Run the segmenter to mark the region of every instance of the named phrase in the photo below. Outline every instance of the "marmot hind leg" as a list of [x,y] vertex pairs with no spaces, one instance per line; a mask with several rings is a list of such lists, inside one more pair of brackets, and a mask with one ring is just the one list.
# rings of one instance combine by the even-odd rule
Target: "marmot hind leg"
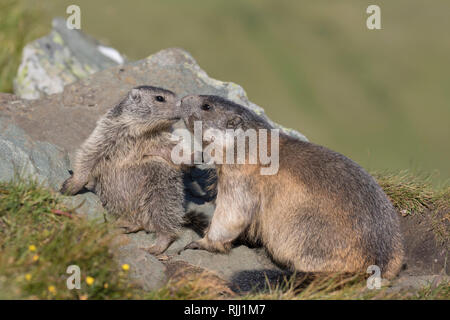
[[122,217],[123,218],[120,218],[115,221],[115,225],[119,228],[120,228],[124,229],[123,233],[127,234],[130,233],[134,233],[145,229],[142,226],[132,222]]
[[172,242],[176,240],[177,236],[178,235],[172,234],[160,233],[156,233],[156,239],[155,243],[151,246],[146,248],[140,248],[147,252],[153,255],[158,255],[163,253],[172,243]]

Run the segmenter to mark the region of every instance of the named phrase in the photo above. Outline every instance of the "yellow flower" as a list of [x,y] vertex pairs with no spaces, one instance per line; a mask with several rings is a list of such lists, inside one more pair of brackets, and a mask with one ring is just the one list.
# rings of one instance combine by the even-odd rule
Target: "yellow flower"
[[130,267],[128,264],[124,264],[123,263],[122,268],[124,271],[127,271],[131,268]]
[[31,245],[28,247],[29,251],[33,252],[36,251],[36,246],[35,245]]
[[86,276],[86,283],[90,286],[94,283],[95,279],[92,277],[88,276],[87,278]]
[[52,285],[48,287],[48,291],[53,294],[56,293],[56,289],[55,286]]
[[28,281],[30,281],[32,279],[32,275],[28,273],[28,274],[25,275],[25,279]]
[[88,295],[86,294],[87,295],[82,295],[80,296],[80,300],[87,300],[88,299]]
[[32,259],[33,259],[34,263],[35,262],[39,260],[39,255],[34,255]]
[[105,283],[104,286],[105,290],[106,289],[109,287],[108,283]]

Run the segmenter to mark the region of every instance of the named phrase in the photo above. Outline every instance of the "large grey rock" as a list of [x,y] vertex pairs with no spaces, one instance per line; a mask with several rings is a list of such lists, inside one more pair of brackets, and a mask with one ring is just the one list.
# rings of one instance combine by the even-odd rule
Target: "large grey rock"
[[[64,19],[59,18],[53,21],[53,28],[50,34],[29,44],[24,48],[22,61],[15,82],[15,94],[24,99],[34,99],[48,95],[63,92],[63,95],[52,97],[51,101],[58,104],[60,111],[67,112],[66,108],[79,107],[94,109],[89,112],[90,120],[86,125],[90,132],[97,117],[115,104],[123,94],[134,86],[145,84],[164,87],[172,90],[181,96],[189,94],[214,94],[224,97],[248,107],[267,119],[263,109],[250,101],[242,87],[231,82],[223,82],[209,77],[205,71],[201,69],[192,56],[182,49],[167,49],[150,56],[146,59],[126,64],[126,59],[111,47],[108,51],[96,41],[88,37],[78,30],[68,30]],[[292,129],[282,128],[286,132],[301,139],[307,139],[301,134]],[[124,62],[126,66],[116,66]],[[78,80],[83,80],[69,86]],[[76,120],[76,125],[81,124]]]
[[[254,289],[265,289],[268,281],[272,284],[282,282],[290,273],[282,270],[272,262],[263,249],[251,249],[246,246],[242,245],[233,248],[229,254],[216,254],[204,251],[196,250],[182,250],[186,245],[193,241],[200,239],[200,236],[190,229],[185,228],[179,237],[166,251],[162,256],[163,264],[168,264],[172,267],[177,266],[176,262],[180,261],[209,272],[228,282],[235,291],[250,291]],[[155,234],[141,232],[126,235],[129,242],[127,246],[139,248],[146,248],[151,246],[155,240]],[[181,264],[180,267],[185,268],[185,264]],[[181,272],[184,270],[177,270]]]
[[94,194],[90,192],[87,192],[82,194],[78,194],[74,196],[63,196],[62,203],[69,209],[74,210],[77,214],[86,216],[90,220],[92,220],[100,222],[104,222],[107,214],[102,205],[98,197]]
[[21,63],[16,77],[14,83],[14,92],[25,99],[36,99],[44,95],[53,94],[63,91],[64,86],[74,82],[98,71],[125,62],[125,58],[114,49],[102,45],[97,41],[88,37],[79,31],[68,29],[65,20],[61,18],[55,18],[52,24],[53,28],[50,34],[42,38],[36,40],[26,45],[23,50]]
[[[68,154],[61,148],[50,143],[41,141],[35,141],[20,128],[10,121],[12,120],[0,116],[0,181],[7,182],[17,179],[27,179],[34,180],[41,184],[54,190],[58,190],[65,179],[69,177],[70,164]],[[103,215],[104,211],[98,197],[90,193],[86,193],[77,195],[73,197],[63,197],[63,203],[70,209],[74,209],[75,212],[86,215],[90,219],[103,219]]]
[[165,272],[165,266],[157,258],[141,249],[144,245],[136,241],[130,241],[129,237],[122,235],[124,236],[118,236],[125,239],[116,239],[116,240],[125,242],[121,245],[115,255],[116,259],[120,265],[127,264],[130,266],[130,279],[145,290],[155,290],[162,286],[167,282],[168,278]]
[[[188,53],[180,49],[173,48],[161,51],[145,59],[122,66],[113,67],[98,72],[72,84],[67,85],[61,93],[48,96],[34,102],[17,99],[13,103],[8,101],[0,106],[0,112],[7,113],[33,138],[52,143],[66,149],[70,152],[76,149],[95,127],[96,120],[110,108],[116,104],[132,87],[145,84],[167,88],[175,92],[180,96],[191,94],[211,94],[223,96],[243,105],[253,110],[266,118],[263,109],[249,101],[243,89],[236,84],[219,81],[208,77]],[[287,133],[302,139],[306,139],[303,135],[293,130],[282,128]]]
[[47,142],[39,141],[34,140],[29,136],[19,127],[6,118],[0,117],[0,181],[10,181],[19,178],[29,178],[52,188],[58,188],[61,184],[69,175],[68,171],[69,167],[69,159],[66,153],[59,147]]
[[392,291],[411,290],[411,289],[416,290],[426,287],[430,286],[434,288],[440,284],[450,284],[450,277],[446,275],[420,275],[414,276],[402,275],[393,281],[392,281],[391,285],[388,289],[388,291]]
[[268,281],[273,282],[280,282],[291,274],[280,269],[274,265],[263,249],[251,249],[243,245],[241,245],[232,249],[229,254],[216,254],[201,250],[186,250],[181,252],[178,256],[174,256],[173,260],[178,261],[180,260],[213,272],[217,274],[222,278],[230,282],[233,288],[237,291],[248,291],[256,289],[261,289],[265,287]]

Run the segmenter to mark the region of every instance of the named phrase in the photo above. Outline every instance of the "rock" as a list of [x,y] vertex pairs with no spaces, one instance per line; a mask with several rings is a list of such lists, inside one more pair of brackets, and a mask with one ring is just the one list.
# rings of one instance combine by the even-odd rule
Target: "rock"
[[66,21],[60,17],[53,20],[53,28],[50,34],[34,41],[25,46],[22,55],[22,62],[19,68],[17,76],[14,82],[14,92],[25,99],[37,99],[43,95],[47,95],[57,93],[62,91],[65,85],[72,83],[89,75],[112,66],[124,63],[126,59],[114,49],[103,46],[93,39],[89,38],[78,30],[71,30],[66,27]]
[[141,249],[144,245],[135,241],[130,241],[127,236],[122,235],[124,243],[119,248],[115,255],[116,259],[120,265],[127,264],[130,266],[130,279],[145,290],[154,290],[159,288],[167,282],[168,278],[165,272],[165,267],[157,258]]
[[[211,78],[200,67],[191,55],[184,50],[175,48],[163,50],[140,61],[127,63],[121,55],[123,61],[115,61],[99,51],[97,43],[79,31],[66,29],[64,19],[54,19],[53,29],[49,35],[33,42],[25,47],[22,62],[15,81],[15,94],[24,99],[36,99],[44,95],[59,93],[63,94],[49,96],[47,102],[49,106],[39,108],[45,110],[48,117],[53,110],[58,111],[50,120],[58,120],[65,115],[66,122],[74,121],[73,125],[67,128],[69,133],[77,132],[80,138],[63,141],[59,138],[57,144],[76,148],[90,132],[99,116],[114,105],[132,87],[145,84],[167,88],[182,96],[190,94],[215,94],[246,106],[273,123],[265,114],[263,109],[250,101],[242,87],[230,82],[224,82]],[[274,124],[288,134],[302,139],[306,139],[301,133]],[[52,132],[62,133],[56,129],[62,127],[58,125]],[[120,62],[126,62],[124,66],[116,66]],[[43,127],[52,123],[44,121]],[[88,113],[81,117],[80,112]],[[80,132],[83,128],[88,132]]]
[[[63,182],[70,176],[69,172],[70,166],[69,158],[67,152],[56,146],[47,142],[35,141],[28,136],[23,130],[12,123],[10,123],[10,119],[0,117],[0,181],[8,182],[20,178],[35,180],[35,181],[54,190],[58,190]],[[87,193],[77,195],[73,197],[63,197],[63,203],[70,209],[75,209],[75,212],[86,215],[90,219],[103,219],[104,215],[104,210],[97,196],[91,193]]]
[[[220,278],[225,280],[233,290],[239,292],[265,288],[268,280],[273,284],[280,282],[291,273],[282,270],[274,264],[262,249],[251,249],[243,245],[237,247],[232,249],[229,255],[209,253],[209,252],[197,250],[188,250],[180,252],[186,245],[193,241],[200,239],[200,236],[191,229],[185,228],[179,237],[166,251],[162,256],[163,264],[175,268],[178,272],[182,272],[188,266],[192,266],[218,276]],[[128,246],[143,248],[151,247],[155,240],[155,234],[142,232],[126,235]],[[177,266],[176,262],[183,262],[185,263]],[[170,273],[176,273],[173,269]]]
[[[211,253],[204,251],[192,250],[188,250],[180,252],[186,245],[193,241],[200,239],[200,236],[190,229],[184,229],[180,236],[167,250],[164,254],[159,257],[162,261],[161,264],[167,266],[171,269],[169,274],[172,275],[185,271],[186,268],[193,267],[198,270],[202,270],[209,274],[215,275],[219,278],[225,280],[234,291],[241,292],[249,291],[253,289],[265,289],[268,281],[272,284],[279,283],[291,274],[282,270],[274,264],[262,249],[251,249],[243,245],[237,247],[232,249],[229,255]],[[150,259],[145,252],[140,249],[149,247],[154,243],[156,235],[142,231],[132,234],[122,235],[122,241],[127,244],[120,247],[118,255],[123,263],[134,263],[137,267],[136,259],[143,260],[149,265],[149,269],[138,268],[135,272],[135,279],[154,279],[146,274],[155,270],[158,272],[157,283],[163,284],[165,278],[159,274],[162,269],[157,259]],[[179,262],[183,262],[183,264],[176,264]],[[148,287],[147,284],[143,287]]]
[[19,127],[12,123],[6,118],[0,116],[0,181],[10,181],[18,177],[29,178],[56,190],[69,175],[68,171],[69,167],[69,159],[66,153],[59,147],[47,142],[34,140],[29,136]]
[[195,266],[211,271],[219,275],[219,277],[228,281],[232,284],[232,288],[237,291],[249,291],[255,289],[263,289],[266,284],[266,279],[272,282],[280,282],[285,277],[291,274],[280,269],[274,264],[262,249],[251,249],[243,245],[232,249],[229,254],[217,254],[208,252],[201,250],[188,250],[181,252],[181,254],[173,257],[173,261],[183,261]]
[[[214,94],[228,98],[258,112],[262,116],[267,118],[262,109],[249,101],[243,89],[236,84],[223,82],[209,78],[188,53],[180,49],[175,48],[161,51],[145,59],[122,66],[112,67],[98,72],[72,84],[67,85],[61,93],[48,96],[32,102],[21,99],[10,101],[6,99],[0,104],[0,112],[5,113],[34,139],[49,142],[73,152],[87,137],[93,129],[98,118],[119,101],[133,87],[144,84],[168,88],[181,96],[189,94]],[[281,128],[288,134],[304,139],[304,135],[292,130]]]
[[74,210],[77,214],[86,216],[89,220],[93,220],[101,222],[104,222],[106,217],[106,212],[103,207],[98,197],[94,194],[90,192],[87,192],[82,194],[78,194],[74,196],[65,196],[61,202],[69,209]]
[[413,276],[403,275],[393,281],[391,286],[388,289],[388,291],[393,292],[404,290],[418,290],[424,287],[430,286],[435,287],[443,283],[450,283],[450,277],[445,275],[423,275]]

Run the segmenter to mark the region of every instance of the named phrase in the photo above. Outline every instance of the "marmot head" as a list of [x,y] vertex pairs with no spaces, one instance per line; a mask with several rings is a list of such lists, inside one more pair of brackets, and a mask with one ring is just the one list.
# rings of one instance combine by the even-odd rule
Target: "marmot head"
[[149,132],[169,129],[172,124],[181,119],[179,108],[176,108],[177,97],[172,91],[156,87],[148,86],[140,86],[130,90],[127,96],[116,106],[107,113],[107,118],[115,123],[119,124],[126,129],[129,129],[130,133],[134,135],[138,135]]
[[210,95],[191,95],[183,98],[180,104],[181,114],[189,130],[193,131],[195,121],[202,121],[202,130],[214,129],[224,131],[228,129],[239,129],[246,130],[251,128],[256,129],[264,128],[271,129],[272,127],[269,123],[252,111],[243,106],[218,96]]

